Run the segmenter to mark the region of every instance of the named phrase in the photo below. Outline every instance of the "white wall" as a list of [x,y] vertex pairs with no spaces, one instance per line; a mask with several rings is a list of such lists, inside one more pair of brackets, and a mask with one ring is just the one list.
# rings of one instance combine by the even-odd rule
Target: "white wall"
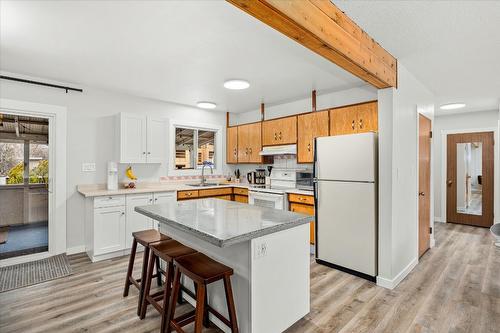
[[418,168],[418,113],[422,113],[432,118],[434,111],[434,95],[410,73],[406,69],[403,64],[398,63],[398,89],[391,88],[380,90],[378,94],[379,112],[379,271],[377,282],[382,286],[393,288],[408,274],[418,261]]
[[[433,163],[435,172],[434,193],[434,205],[435,209],[434,218],[436,221],[445,222],[445,211],[443,211],[443,202],[442,198],[443,194],[442,190],[446,181],[446,174],[442,167],[446,165],[445,157],[442,152],[443,142],[443,133],[450,131],[469,131],[475,129],[498,128],[499,112],[498,110],[477,112],[463,113],[436,116],[434,124],[434,129],[433,148],[435,152],[435,156]],[[495,196],[496,212],[498,212],[498,199],[499,187],[498,176],[495,174]],[[495,163],[498,168],[500,162],[498,159],[498,144],[496,144],[495,153]],[[499,219],[495,213],[495,220],[497,223]]]
[[[76,190],[76,186],[80,184],[106,183],[106,165],[108,160],[113,160],[115,155],[114,138],[115,123],[113,117],[116,113],[123,112],[136,113],[187,121],[195,119],[202,119],[204,123],[219,125],[225,128],[225,113],[201,110],[180,105],[126,95],[88,87],[83,87],[84,93],[72,92],[66,94],[64,90],[0,80],[0,97],[5,98],[40,103],[67,106],[67,247],[72,248],[84,245],[84,199]],[[158,180],[160,176],[168,175],[166,164],[158,165],[142,165],[136,164],[133,171],[143,180]],[[81,166],[82,162],[96,162],[96,172],[81,172]],[[125,166],[121,166],[119,173],[122,176]]]
[[[369,85],[340,91],[324,94],[317,94],[316,101],[317,110],[325,109],[352,104],[375,100],[377,99],[377,90]],[[265,119],[271,119],[301,113],[310,112],[312,109],[312,102],[311,98],[307,98],[298,100],[274,105],[265,105]],[[233,125],[259,121],[261,120],[260,106],[253,111],[230,115],[230,124]]]

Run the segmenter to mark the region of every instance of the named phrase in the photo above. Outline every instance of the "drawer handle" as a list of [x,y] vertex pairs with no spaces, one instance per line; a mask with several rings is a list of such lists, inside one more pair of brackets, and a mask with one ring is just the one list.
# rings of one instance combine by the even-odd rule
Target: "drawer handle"
[[152,203],[154,201],[151,199],[149,199],[149,202]]
[[238,149],[234,148],[233,154],[236,158],[237,154],[237,150]]
[[310,153],[311,149],[311,145],[312,144],[308,143],[307,148],[307,149]]
[[363,119],[360,119],[359,122],[359,128],[362,129],[363,127]]
[[277,140],[277,134],[275,131],[274,135],[274,139]]
[[355,128],[355,120],[353,120],[351,126],[354,131]]
[[249,153],[252,154],[252,148],[249,148]]
[[121,212],[121,215],[125,215],[125,212]]
[[114,198],[110,196],[109,195],[108,200],[112,200]]
[[279,138],[281,141],[282,137],[282,133],[280,130],[279,134]]
[[147,153],[145,152],[141,153],[144,155]]
[[245,148],[245,155],[246,155],[250,154],[248,152],[248,148]]
[[155,198],[155,202],[158,201],[158,198]]

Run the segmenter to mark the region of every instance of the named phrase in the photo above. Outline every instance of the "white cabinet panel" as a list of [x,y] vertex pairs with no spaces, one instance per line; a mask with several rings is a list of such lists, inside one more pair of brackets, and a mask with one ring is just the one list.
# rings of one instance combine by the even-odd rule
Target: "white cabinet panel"
[[122,250],[125,248],[125,239],[124,235],[126,218],[125,215],[125,207],[109,207],[107,208],[102,208],[94,209],[94,255],[98,255],[112,252]]
[[149,117],[133,114],[120,113],[118,116],[117,141],[120,156],[118,157],[119,163],[161,163],[166,162],[168,145],[167,142],[167,119]]
[[119,131],[120,161],[122,163],[146,163],[147,143],[147,121],[146,117],[142,116],[121,113],[119,116],[120,121],[119,122],[120,126]]
[[147,124],[147,163],[159,163],[166,162],[167,151],[167,124],[165,120],[166,119],[148,117]]
[[126,226],[126,248],[130,248],[133,240],[132,233],[137,231],[146,230],[151,228],[151,219],[143,215],[138,213],[134,210],[136,206],[143,206],[152,204],[153,200],[153,195],[149,193],[147,194],[127,195],[126,202],[127,217]]
[[[154,204],[166,204],[174,202],[178,201],[177,200],[177,196],[175,191],[171,191],[173,192],[165,192],[155,193],[153,194],[154,200]],[[151,219],[151,227],[157,230],[159,226],[159,222],[153,219]]]

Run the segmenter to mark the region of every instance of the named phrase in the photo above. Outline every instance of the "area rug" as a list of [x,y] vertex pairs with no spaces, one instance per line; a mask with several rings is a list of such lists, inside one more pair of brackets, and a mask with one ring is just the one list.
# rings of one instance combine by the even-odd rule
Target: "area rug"
[[72,273],[71,267],[67,257],[65,254],[61,254],[44,259],[31,262],[13,265],[12,266],[0,267],[0,293],[3,292],[28,286],[71,275]]

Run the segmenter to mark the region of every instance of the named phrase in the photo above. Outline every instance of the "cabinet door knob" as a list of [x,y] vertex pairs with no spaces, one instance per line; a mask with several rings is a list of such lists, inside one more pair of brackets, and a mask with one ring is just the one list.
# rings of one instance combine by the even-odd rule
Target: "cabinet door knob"
[[359,122],[359,128],[362,129],[363,127],[363,119],[360,119]]
[[149,199],[149,201],[151,204],[153,200],[151,199]]
[[155,202],[158,201],[158,198],[155,198]]
[[423,192],[419,192],[419,196],[425,196],[425,193]]
[[147,153],[148,155],[152,153],[150,152]]
[[311,149],[311,145],[312,144],[308,143],[307,148],[307,149],[310,153]]
[[121,215],[125,215],[125,212],[121,212]]
[[252,148],[249,148],[249,153],[252,154]]

